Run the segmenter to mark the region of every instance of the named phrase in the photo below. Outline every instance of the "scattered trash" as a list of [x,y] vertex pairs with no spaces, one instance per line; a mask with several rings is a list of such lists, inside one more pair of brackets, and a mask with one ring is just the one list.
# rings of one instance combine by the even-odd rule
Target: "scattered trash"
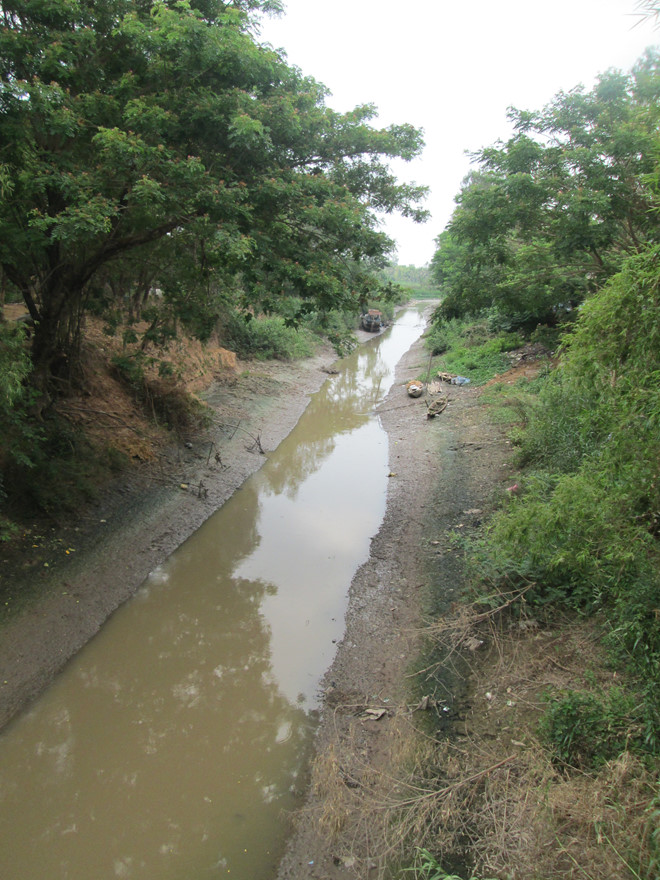
[[422,382],[418,380],[412,380],[407,383],[406,387],[408,395],[413,398],[419,398],[423,394],[424,386]]
[[384,325],[382,313],[379,310],[371,309],[361,317],[361,325],[364,330],[370,332],[377,332],[382,329]]
[[379,720],[388,714],[386,709],[373,709],[367,708],[361,716],[366,720]]
[[519,485],[516,483],[506,489],[506,491],[512,494],[518,493],[519,489]]
[[443,412],[446,408],[448,404],[448,398],[442,397],[430,402],[427,401],[427,418],[431,419]]
[[470,379],[466,377],[460,376],[456,376],[450,379],[451,385],[465,385],[470,383]]

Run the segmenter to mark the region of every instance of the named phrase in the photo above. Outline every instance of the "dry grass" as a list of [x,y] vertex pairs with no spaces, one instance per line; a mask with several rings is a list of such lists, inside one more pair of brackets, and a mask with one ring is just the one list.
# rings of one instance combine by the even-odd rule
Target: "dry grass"
[[618,677],[604,666],[594,622],[571,619],[542,624],[525,614],[515,620],[507,616],[514,595],[504,596],[496,613],[485,613],[477,608],[459,608],[453,618],[433,625],[433,635],[441,640],[448,655],[467,654],[470,667],[469,691],[462,721],[456,724],[452,738],[435,738],[419,720],[423,715],[405,706],[388,710],[387,737],[381,737],[380,755],[369,754],[361,735],[364,706],[336,707],[337,729],[334,743],[323,752],[312,771],[316,796],[308,818],[336,840],[342,863],[354,867],[357,877],[402,877],[393,866],[412,863],[417,846],[431,851],[443,866],[464,865],[465,876],[494,877],[505,880],[658,880],[659,816],[658,786],[660,770],[627,752],[594,773],[564,772],[537,737],[536,730],[548,690],[576,687],[605,687]]
[[[185,336],[172,341],[166,349],[147,351],[152,357],[145,360],[142,391],[139,395],[129,388],[112,365],[112,358],[117,355],[133,356],[141,350],[138,342],[124,345],[120,335],[108,336],[103,332],[103,321],[89,316],[86,321],[85,336],[81,357],[81,368],[84,374],[84,391],[70,393],[57,402],[58,411],[77,427],[82,428],[90,441],[99,448],[110,446],[131,460],[154,462],[171,439],[167,431],[158,424],[163,422],[179,434],[198,424],[203,408],[196,394],[210,384],[213,379],[227,381],[235,378],[237,367],[235,355],[220,347],[215,339],[205,344]],[[173,374],[169,377],[159,377],[160,364],[166,364]],[[144,330],[147,324],[138,326],[137,330]]]

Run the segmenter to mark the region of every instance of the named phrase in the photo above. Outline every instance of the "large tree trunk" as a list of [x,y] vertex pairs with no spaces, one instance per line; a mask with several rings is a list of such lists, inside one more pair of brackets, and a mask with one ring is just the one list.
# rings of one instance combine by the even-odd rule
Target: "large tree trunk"
[[79,363],[81,322],[82,318],[83,285],[69,282],[65,278],[54,276],[40,290],[40,303],[34,325],[34,332],[32,342],[33,382],[40,391],[61,390],[72,381]]

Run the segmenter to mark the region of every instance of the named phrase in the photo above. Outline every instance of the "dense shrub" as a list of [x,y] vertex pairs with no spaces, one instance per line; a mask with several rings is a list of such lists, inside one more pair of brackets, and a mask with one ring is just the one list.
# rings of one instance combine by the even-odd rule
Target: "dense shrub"
[[658,246],[628,260],[621,272],[584,306],[575,329],[566,342],[560,368],[546,381],[537,402],[528,410],[528,424],[521,440],[521,455],[528,468],[520,480],[520,489],[494,517],[475,560],[491,578],[526,578],[536,582],[535,592],[526,594],[531,601],[558,601],[589,611],[604,609],[609,625],[609,642],[642,681],[645,694],[645,742],[652,747],[658,746],[660,703],[660,624],[658,608],[660,592],[660,251]]
[[552,750],[557,760],[570,767],[582,769],[595,769],[607,762],[616,758],[626,750],[643,748],[639,710],[634,694],[626,693],[622,688],[612,688],[608,694],[595,694],[588,691],[570,691],[551,699],[540,725],[541,734]]
[[280,316],[256,318],[236,313],[232,313],[227,319],[222,329],[222,337],[225,344],[243,358],[291,360],[311,356],[314,349],[311,333],[307,330],[288,326],[286,319]]

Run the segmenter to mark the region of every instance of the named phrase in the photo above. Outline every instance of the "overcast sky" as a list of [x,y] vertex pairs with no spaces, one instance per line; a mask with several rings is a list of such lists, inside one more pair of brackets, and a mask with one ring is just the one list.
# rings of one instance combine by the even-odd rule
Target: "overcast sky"
[[289,62],[323,83],[333,92],[327,103],[343,112],[361,103],[375,103],[380,113],[376,125],[407,122],[424,129],[426,146],[421,159],[395,166],[396,173],[403,179],[430,186],[431,192],[427,204],[433,218],[422,226],[399,218],[386,220],[386,230],[397,242],[398,263],[424,266],[434,253],[434,238],[443,230],[454,208],[454,198],[470,165],[466,153],[508,136],[507,108],[540,109],[560,90],[568,90],[581,83],[590,89],[598,74],[612,67],[628,71],[647,46],[660,43],[660,32],[634,14],[637,0],[466,0],[285,0],[286,12],[282,18],[264,22],[260,39],[286,51]]

